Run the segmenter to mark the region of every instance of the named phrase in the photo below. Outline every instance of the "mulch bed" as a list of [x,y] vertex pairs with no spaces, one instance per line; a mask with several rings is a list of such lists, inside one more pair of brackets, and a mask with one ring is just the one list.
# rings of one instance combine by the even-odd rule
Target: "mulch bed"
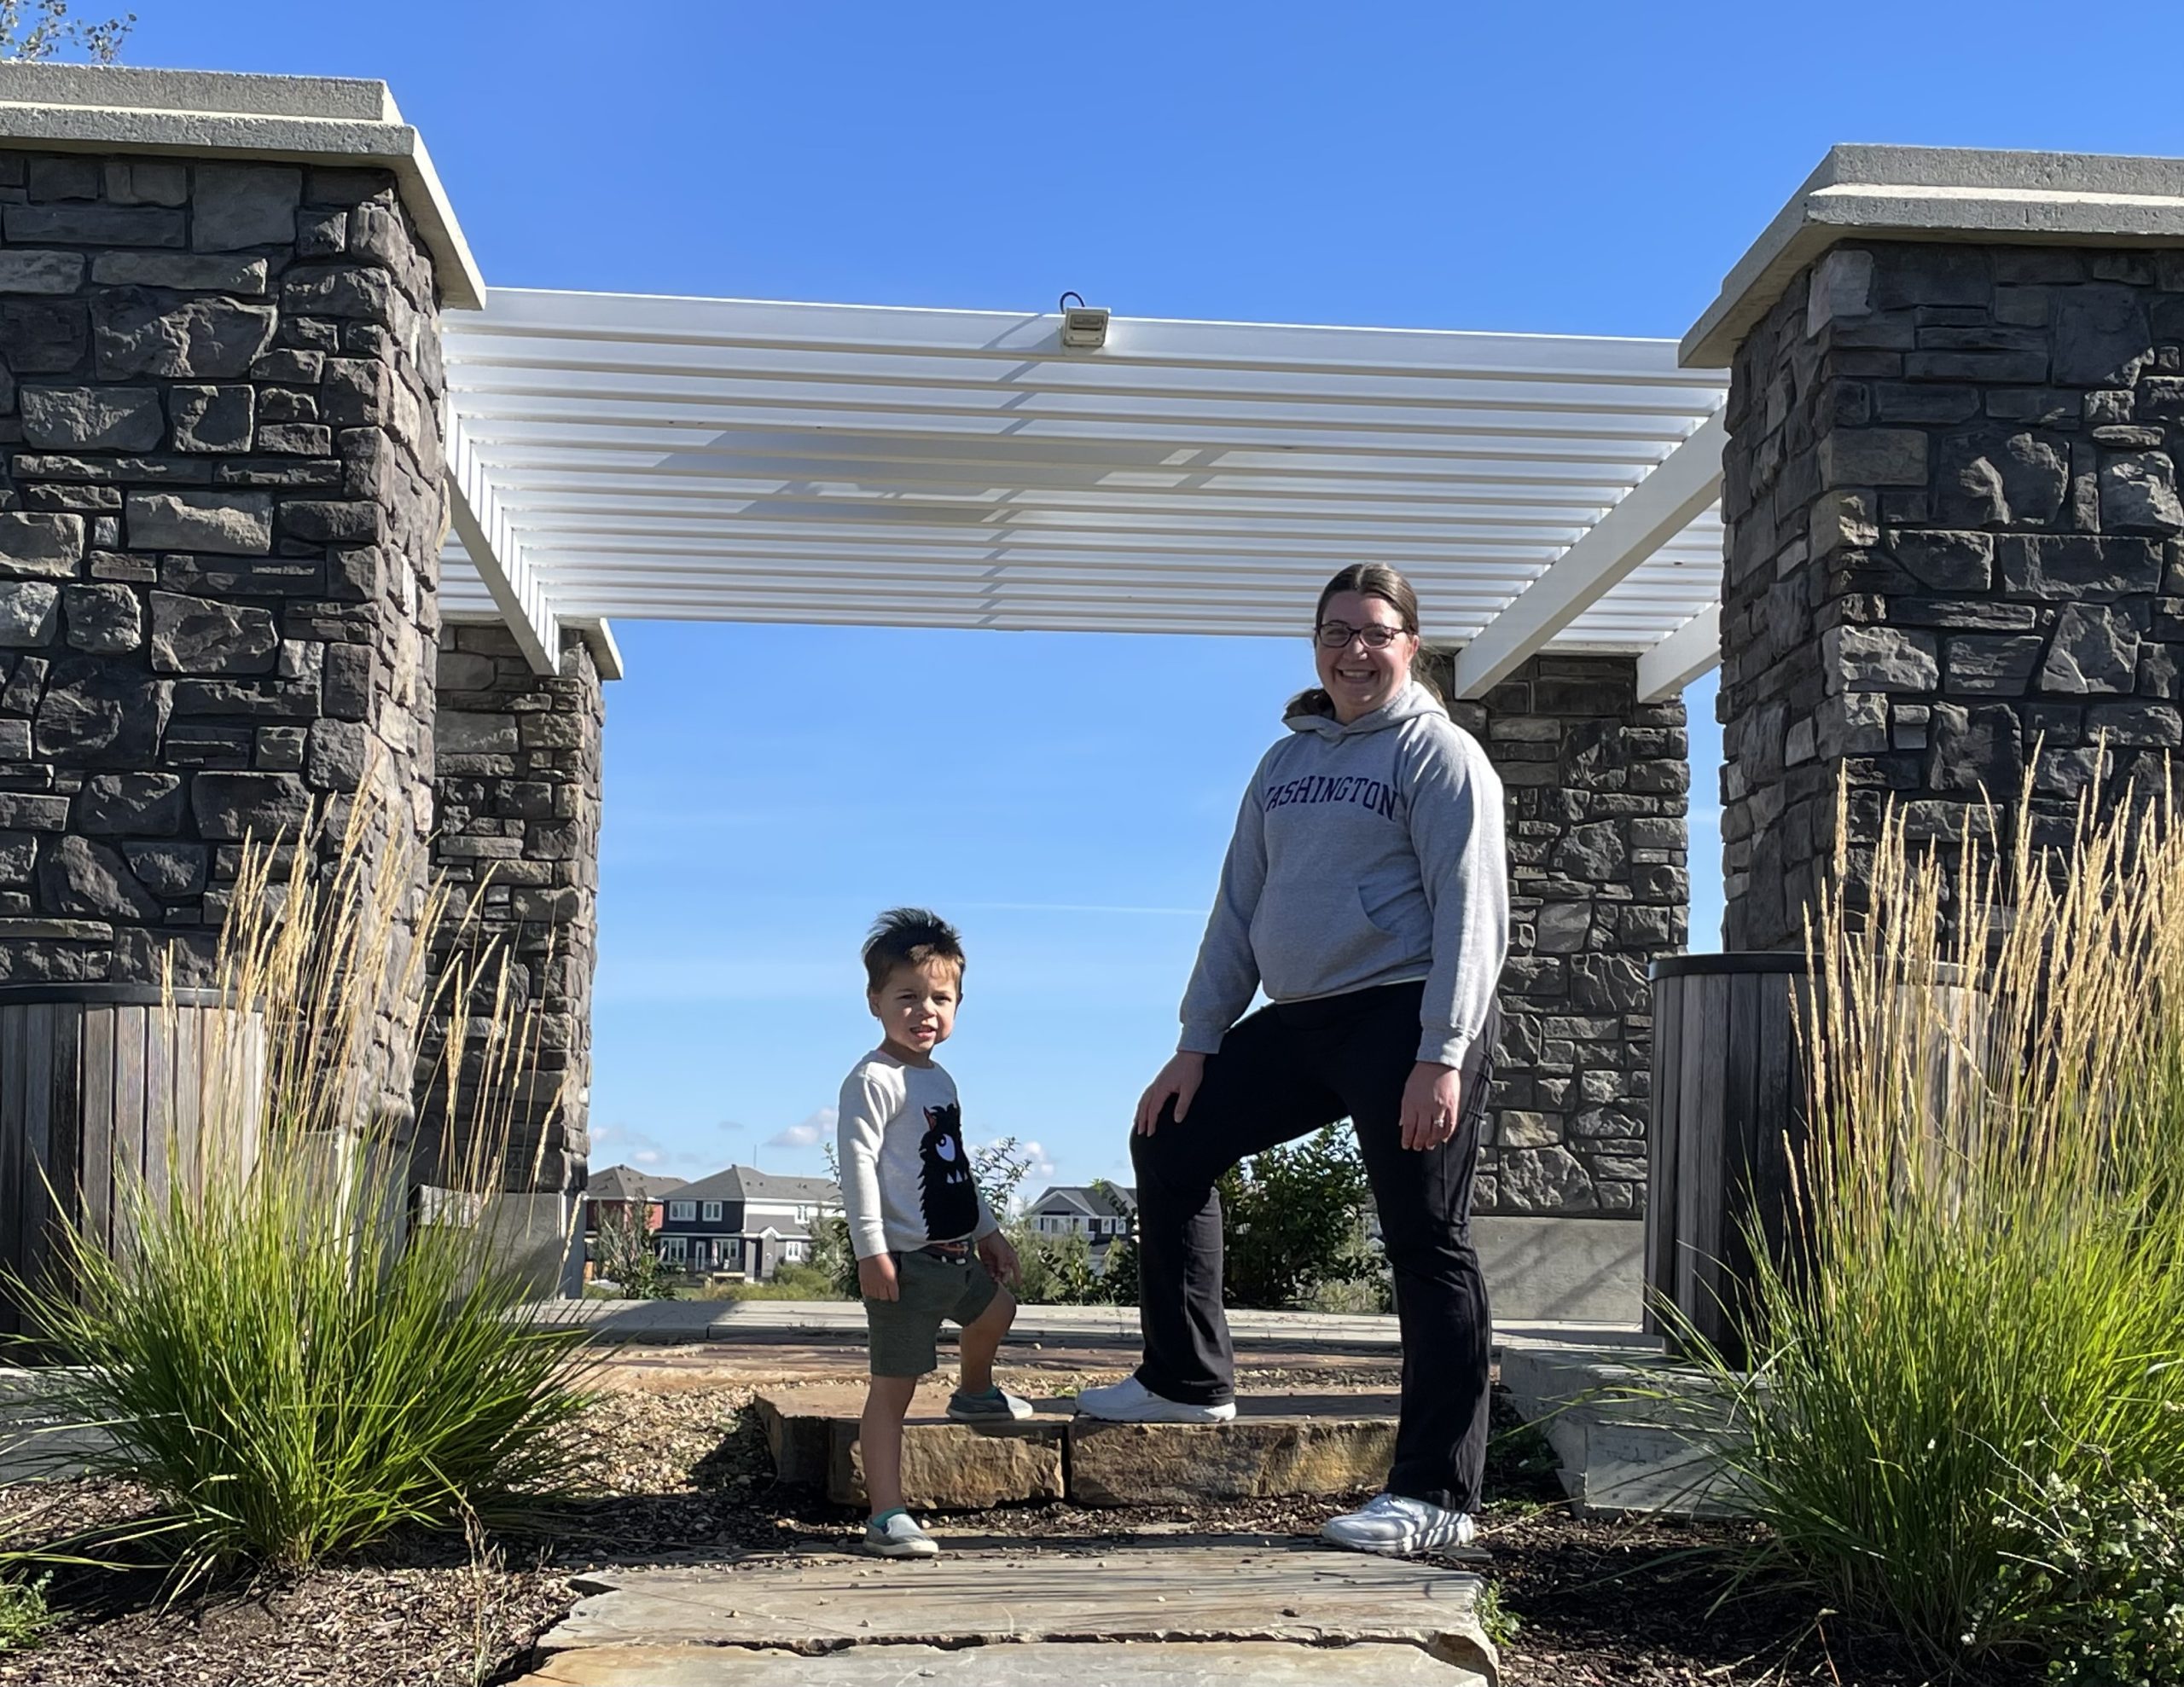
[[[689,1562],[754,1548],[841,1547],[852,1539],[857,1517],[814,1495],[776,1487],[746,1385],[610,1394],[588,1419],[600,1497],[561,1510],[547,1536],[479,1544],[425,1537],[392,1542],[367,1559],[293,1578],[224,1588],[166,1608],[154,1576],[60,1571],[49,1589],[59,1620],[42,1644],[28,1653],[0,1653],[0,1684],[61,1687],[480,1687],[523,1674],[536,1639],[575,1603],[571,1575],[628,1564]],[[1483,1544],[1503,1607],[1520,1625],[1503,1651],[1507,1687],[1740,1687],[1812,1683],[1834,1687],[1924,1687],[1937,1679],[1880,1637],[1791,1588],[1721,1598],[1745,1533],[1733,1525],[1571,1517],[1537,1452],[1518,1435],[1497,1442]],[[1275,1538],[1315,1533],[1335,1502],[1284,1500],[1184,1510],[1091,1510],[1065,1505],[1025,1506],[936,1521],[946,1535],[1052,1539],[1057,1546],[1190,1532]],[[54,1538],[66,1528],[142,1510],[145,1495],[84,1481],[0,1490],[0,1519],[38,1504],[43,1522],[17,1527],[0,1546]],[[1982,1687],[2006,1687],[2007,1677],[1982,1673]]]

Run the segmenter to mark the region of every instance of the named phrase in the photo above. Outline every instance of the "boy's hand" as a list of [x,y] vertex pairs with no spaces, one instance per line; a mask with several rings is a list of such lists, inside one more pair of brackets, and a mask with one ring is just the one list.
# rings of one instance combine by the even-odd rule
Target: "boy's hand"
[[882,1253],[860,1259],[858,1262],[858,1279],[861,1294],[867,1299],[885,1301],[895,1301],[900,1299],[899,1284],[892,1259],[889,1254]]
[[994,1280],[1013,1290],[1020,1284],[1020,1260],[1012,1244],[1000,1232],[995,1232],[980,1239],[976,1245],[979,1257]]

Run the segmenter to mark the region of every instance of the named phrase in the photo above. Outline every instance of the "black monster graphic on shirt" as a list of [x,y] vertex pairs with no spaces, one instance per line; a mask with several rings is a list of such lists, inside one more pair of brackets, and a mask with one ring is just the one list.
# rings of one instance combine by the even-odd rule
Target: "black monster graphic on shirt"
[[961,1135],[960,1103],[924,1109],[927,1128],[920,1143],[921,1204],[926,1236],[938,1240],[952,1240],[970,1235],[979,1225],[979,1215],[975,1182]]

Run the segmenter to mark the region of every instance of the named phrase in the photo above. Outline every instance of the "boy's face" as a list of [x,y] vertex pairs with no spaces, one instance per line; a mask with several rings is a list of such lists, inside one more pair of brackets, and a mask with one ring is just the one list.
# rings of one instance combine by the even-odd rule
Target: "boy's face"
[[960,971],[955,965],[944,960],[932,960],[921,965],[897,966],[880,988],[868,993],[868,1005],[893,1052],[921,1058],[950,1035],[960,997]]

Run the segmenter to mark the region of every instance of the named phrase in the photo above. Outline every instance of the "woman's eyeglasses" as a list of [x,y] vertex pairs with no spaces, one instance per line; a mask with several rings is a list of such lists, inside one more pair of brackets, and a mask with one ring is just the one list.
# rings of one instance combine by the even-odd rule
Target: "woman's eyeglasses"
[[1345,649],[1355,640],[1362,641],[1366,648],[1377,651],[1385,647],[1406,630],[1401,628],[1379,624],[1354,629],[1340,622],[1328,622],[1319,624],[1314,631],[1318,646],[1333,650]]

